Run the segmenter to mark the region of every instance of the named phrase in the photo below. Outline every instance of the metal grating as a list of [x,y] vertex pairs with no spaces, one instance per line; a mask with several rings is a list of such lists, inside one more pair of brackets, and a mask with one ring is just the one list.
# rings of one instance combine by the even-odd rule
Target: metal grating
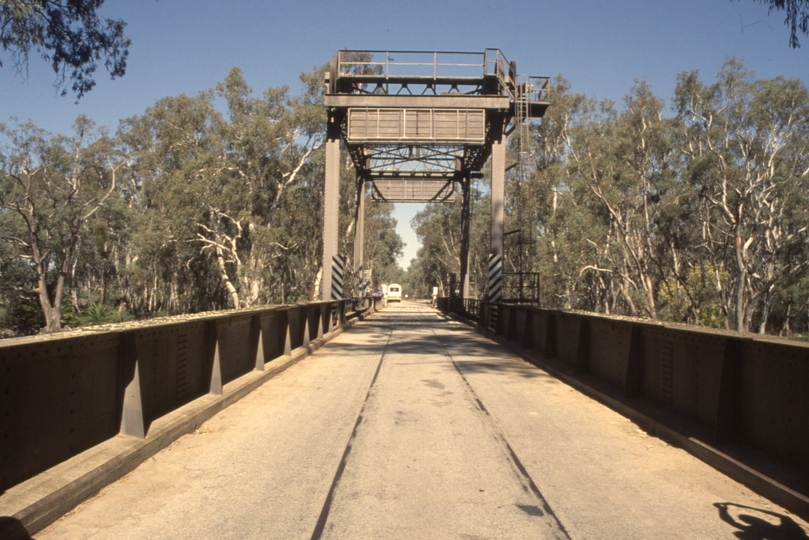
[[454,185],[452,180],[443,181],[421,180],[373,180],[372,200],[378,202],[453,202],[455,197]]
[[348,110],[348,126],[346,136],[348,143],[379,142],[436,142],[484,144],[486,134],[485,111],[481,109],[413,109],[353,108]]

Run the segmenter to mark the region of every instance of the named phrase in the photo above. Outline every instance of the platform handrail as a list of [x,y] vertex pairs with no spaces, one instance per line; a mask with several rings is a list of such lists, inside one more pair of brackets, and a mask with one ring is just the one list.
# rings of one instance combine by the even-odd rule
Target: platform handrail
[[[480,79],[485,73],[485,53],[452,51],[395,51],[373,50],[338,50],[337,76],[341,77],[364,78],[380,78],[389,79],[395,76],[392,72],[393,67],[428,67],[432,69],[416,76],[436,79],[444,74],[439,72],[441,68],[471,68],[479,70],[475,75],[461,76],[453,76],[453,78],[466,79]],[[444,56],[456,56],[479,57],[480,61],[472,63],[468,62],[461,62],[439,61]],[[349,70],[356,66],[373,66],[379,68],[378,72],[353,73]],[[412,56],[432,57],[431,61],[418,61],[409,59],[405,61],[397,60],[393,56],[414,57]],[[365,54],[372,56],[370,60],[357,60],[349,59],[349,55],[358,55]],[[373,58],[377,55],[384,55],[384,58]]]
[[[549,103],[551,84],[550,77],[517,75],[515,63],[509,62],[500,49],[486,49],[483,53],[467,51],[428,51],[342,50],[338,51],[331,76],[335,80],[341,78],[352,80],[378,83],[396,81],[406,86],[408,82],[441,81],[455,85],[478,85],[478,92],[485,86],[491,91],[491,86],[484,85],[484,80],[496,78],[496,95],[507,96],[514,102],[533,103]],[[452,61],[453,58],[463,57],[474,61]],[[416,72],[401,73],[408,70]]]

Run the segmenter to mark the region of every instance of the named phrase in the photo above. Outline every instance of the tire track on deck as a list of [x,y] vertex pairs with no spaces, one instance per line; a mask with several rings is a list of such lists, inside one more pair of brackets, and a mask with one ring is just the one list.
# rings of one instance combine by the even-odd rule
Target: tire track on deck
[[342,457],[337,469],[311,538],[313,540],[319,540],[322,536],[328,519],[335,493],[343,474],[359,427],[362,422],[366,406],[379,374],[395,329],[395,327],[391,329],[381,355],[374,375],[352,431],[343,453]]
[[496,434],[496,438],[503,448],[504,452],[524,482],[524,488],[531,492],[540,504],[552,527],[560,538],[569,539],[569,534],[532,478],[507,439],[504,432],[498,423],[485,406],[465,376],[459,365],[455,360],[444,342],[432,326],[431,331],[455,369],[473,398],[478,409],[485,415]]

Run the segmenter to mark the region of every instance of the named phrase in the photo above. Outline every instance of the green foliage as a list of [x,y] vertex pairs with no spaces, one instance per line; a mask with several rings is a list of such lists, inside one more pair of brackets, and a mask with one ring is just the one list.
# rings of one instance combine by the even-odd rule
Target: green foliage
[[[416,259],[412,261],[406,277],[401,279],[414,296],[425,298],[431,297],[433,287],[438,287],[440,296],[449,294],[449,274],[460,274],[461,224],[462,199],[459,192],[454,202],[429,204],[411,220],[411,225],[415,230],[421,244]],[[473,184],[470,195],[470,209],[471,213],[469,270],[470,278],[470,295],[481,297],[485,289],[489,230],[490,197],[482,193]]]
[[[72,90],[79,99],[95,86],[94,75],[98,62],[103,60],[104,66],[113,78],[124,75],[130,41],[124,34],[125,22],[101,17],[98,12],[105,0],[50,0],[46,2],[38,0],[4,0],[0,5],[0,47],[10,52],[18,73],[25,73],[30,53],[35,50],[45,61],[50,62],[57,77],[56,88],[64,87],[67,77],[72,83]],[[64,88],[62,96],[68,91]]]
[[17,275],[17,281],[11,284],[18,294],[36,294],[43,312],[47,332],[60,330],[62,299],[70,277],[75,272],[79,247],[86,234],[88,224],[114,193],[125,170],[124,161],[112,139],[85,117],[81,116],[74,123],[75,135],[71,137],[49,134],[29,123],[8,128],[0,125],[0,224],[0,249],[12,256],[3,264]]
[[703,261],[699,267],[692,267],[688,269],[684,284],[672,276],[662,281],[658,295],[662,311],[666,319],[682,322],[692,322],[706,327],[719,328],[725,328],[726,316],[723,312],[721,299],[716,287],[726,287],[729,280],[729,274],[723,267],[715,268],[707,261]]
[[13,297],[7,305],[5,315],[0,323],[2,327],[12,330],[15,335],[36,335],[44,325],[45,319],[41,308],[35,298]]
[[366,205],[365,212],[365,226],[364,267],[372,272],[372,289],[376,290],[378,286],[384,283],[402,283],[404,272],[398,265],[397,258],[401,255],[404,245],[402,239],[396,232],[397,221],[392,217],[393,205],[384,203],[371,203]]
[[81,326],[89,326],[105,324],[125,322],[133,319],[132,315],[125,309],[116,310],[108,305],[100,303],[93,303],[88,306],[76,319]]
[[[37,297],[48,330],[140,317],[311,299],[320,267],[323,161],[321,150],[326,119],[322,103],[322,67],[301,76],[305,91],[293,97],[286,88],[272,88],[255,97],[236,67],[218,87],[191,97],[183,95],[161,99],[141,115],[123,121],[115,138],[97,130],[87,118],[77,119],[75,137],[50,135],[30,124],[0,128],[0,289],[0,305],[7,306],[7,320],[22,332],[41,325],[24,303]],[[401,249],[401,240],[382,229],[396,225],[383,217],[374,225],[394,253]],[[218,96],[226,100],[227,114],[220,113],[214,103]],[[379,260],[383,267],[391,261],[380,247]]]

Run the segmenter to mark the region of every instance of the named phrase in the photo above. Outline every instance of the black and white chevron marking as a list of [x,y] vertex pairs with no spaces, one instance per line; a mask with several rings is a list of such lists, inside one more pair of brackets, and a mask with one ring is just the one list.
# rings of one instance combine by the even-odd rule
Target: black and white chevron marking
[[339,255],[334,255],[332,258],[332,277],[331,298],[334,300],[343,300],[343,295],[344,272],[346,257]]
[[488,271],[488,302],[498,302],[502,300],[503,277],[502,274],[502,255],[489,254]]

